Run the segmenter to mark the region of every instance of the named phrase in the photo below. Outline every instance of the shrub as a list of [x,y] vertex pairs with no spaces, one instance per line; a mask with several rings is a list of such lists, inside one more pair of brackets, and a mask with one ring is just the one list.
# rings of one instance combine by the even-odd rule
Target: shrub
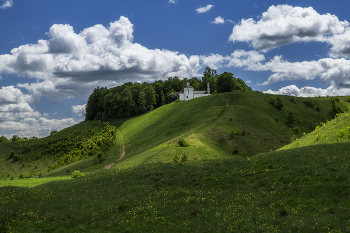
[[172,133],[172,130],[170,128],[166,133],[166,135],[168,135]]
[[282,109],[284,105],[283,100],[279,97],[281,96],[277,96],[276,100],[274,97],[270,97],[269,102],[271,104],[279,110],[283,110]]
[[331,106],[331,112],[330,112],[333,117],[340,113],[342,113],[342,110],[338,107],[335,105],[335,101],[336,102],[333,98],[331,101],[332,108]]
[[31,147],[27,145],[26,145],[23,150],[24,153],[29,153],[31,151]]
[[21,159],[20,155],[16,154],[14,154],[13,157],[13,161],[16,162],[21,160]]
[[179,156],[177,155],[176,154],[173,158],[173,163],[178,163],[179,161]]
[[277,123],[279,120],[280,119],[276,116],[275,115],[274,119]]
[[320,108],[318,107],[316,107],[316,111],[319,112],[320,110]]
[[184,147],[190,146],[189,145],[189,144],[186,140],[181,138],[181,140],[180,138],[178,142],[179,146]]
[[237,129],[234,129],[233,131],[232,129],[231,136],[233,139],[235,136],[236,135],[240,135],[241,133],[241,131]]
[[298,134],[300,131],[298,127],[296,127],[293,129],[296,134]]
[[188,157],[186,154],[184,154],[181,159],[181,162],[183,162],[187,161]]
[[294,125],[295,120],[295,116],[293,111],[289,111],[287,118],[287,120],[286,124],[290,127],[292,127],[293,123]]
[[291,102],[296,104],[297,103],[295,98],[294,97],[290,97],[290,100]]
[[307,98],[303,100],[303,103],[308,107],[313,108],[314,106],[314,102],[311,100],[313,99]]
[[282,109],[284,105],[283,100],[279,97],[281,96],[277,96],[276,103],[275,102],[275,107],[280,110],[282,110]]
[[344,139],[350,139],[350,127],[347,127],[347,128],[339,130],[337,134],[337,139],[338,141]]
[[81,177],[86,175],[82,172],[78,170],[75,170],[72,175],[72,178]]
[[12,150],[10,153],[9,158],[14,158],[14,157],[16,153]]
[[235,146],[233,153],[234,154],[238,154],[238,150]]

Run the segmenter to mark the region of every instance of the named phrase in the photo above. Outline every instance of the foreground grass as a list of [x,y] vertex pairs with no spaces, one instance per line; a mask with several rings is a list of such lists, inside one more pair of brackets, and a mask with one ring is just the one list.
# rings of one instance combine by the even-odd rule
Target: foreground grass
[[348,196],[350,194],[348,156],[350,149],[350,143],[337,143],[339,144],[318,145],[262,154],[247,159],[237,156],[196,161],[192,160],[176,163],[150,163],[126,169],[103,170],[97,173],[67,181],[56,181],[31,188],[17,187],[0,187],[0,230],[14,232],[179,232],[335,232],[350,232],[349,224],[350,204]]

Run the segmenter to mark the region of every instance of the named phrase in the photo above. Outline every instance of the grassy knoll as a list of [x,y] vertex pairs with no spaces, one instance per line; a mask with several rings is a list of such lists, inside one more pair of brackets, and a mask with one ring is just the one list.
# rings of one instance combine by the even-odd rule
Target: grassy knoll
[[[167,162],[172,161],[173,156],[188,152],[189,159],[203,159],[229,156],[233,154],[244,156],[252,156],[258,153],[274,150],[290,143],[293,137],[300,138],[305,133],[309,133],[320,123],[331,119],[331,98],[299,98],[284,96],[278,97],[257,92],[247,92],[245,93],[233,93],[219,94],[184,102],[177,102],[164,106],[142,116],[133,118],[126,121],[118,128],[118,133],[126,148],[126,155],[119,166],[126,167],[144,163],[158,161]],[[180,150],[172,143],[183,137],[191,143],[191,147]],[[284,106],[280,109],[270,103],[271,98],[280,98]],[[294,118],[293,124],[287,124],[288,114],[292,111]],[[347,109],[345,102],[335,103],[343,110]]]

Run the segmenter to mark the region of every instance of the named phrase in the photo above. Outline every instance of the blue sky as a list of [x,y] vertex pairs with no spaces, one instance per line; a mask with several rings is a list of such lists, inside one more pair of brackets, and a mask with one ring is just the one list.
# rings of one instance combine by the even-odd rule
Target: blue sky
[[36,0],[0,0],[0,133],[9,138],[13,135],[46,137],[53,130],[60,130],[84,120],[84,107],[90,94],[95,87],[112,87],[128,82],[149,82],[170,77],[201,77],[206,65],[221,73],[225,71],[231,72],[248,83],[253,89],[269,93],[299,96],[342,95],[350,95],[350,17],[348,13],[350,2],[325,0],[282,1],[274,0],[267,1],[249,0],[242,1],[228,0],[217,1],[195,0],[130,0],[126,1],[106,0],[64,0],[58,1]]

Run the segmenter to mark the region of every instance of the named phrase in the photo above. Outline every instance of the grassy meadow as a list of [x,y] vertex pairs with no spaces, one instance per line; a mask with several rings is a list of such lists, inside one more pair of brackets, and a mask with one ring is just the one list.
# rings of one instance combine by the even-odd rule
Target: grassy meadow
[[[0,231],[9,232],[350,232],[349,171],[348,158],[350,147],[348,132],[349,114],[343,113],[332,120],[331,107],[331,98],[302,98],[279,96],[283,103],[282,108],[272,104],[271,97],[276,100],[277,96],[255,92],[218,94],[185,102],[175,102],[138,117],[120,120],[109,120],[117,129],[114,147],[104,152],[101,160],[94,156],[51,170],[47,169],[57,158],[39,158],[22,166],[20,161],[15,162],[7,156],[11,150],[19,150],[23,145],[15,142],[0,144]],[[70,134],[79,128],[100,127],[93,122],[84,122],[52,135],[64,137],[63,132]],[[345,112],[349,108],[348,102],[340,101],[335,105]],[[70,178],[75,170],[80,170],[86,176]],[[33,174],[32,178],[18,179],[19,174]],[[185,139],[189,146],[181,147],[178,142]],[[125,156],[118,162],[123,146],[125,150]],[[41,174],[41,179],[34,171],[34,163]],[[117,163],[109,169],[103,169],[108,163]],[[289,115],[291,110],[295,120],[290,124]]]

